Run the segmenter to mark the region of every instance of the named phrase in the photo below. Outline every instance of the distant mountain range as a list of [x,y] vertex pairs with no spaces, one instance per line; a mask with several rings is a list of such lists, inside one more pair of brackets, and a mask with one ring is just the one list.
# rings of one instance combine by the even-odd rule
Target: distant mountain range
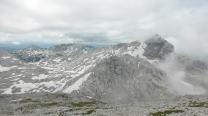
[[73,96],[86,97],[97,99],[111,103],[126,103],[145,100],[166,99],[176,96],[187,95],[196,95],[207,94],[208,88],[208,78],[206,77],[208,70],[208,65],[201,61],[192,59],[186,56],[179,55],[174,52],[174,46],[160,36],[156,35],[143,42],[135,41],[128,43],[121,43],[113,46],[97,47],[81,44],[63,44],[54,46],[47,48],[43,48],[34,46],[14,51],[0,50],[0,94],[7,94],[40,93],[65,93],[73,95]]
[[35,47],[33,46],[44,48],[48,48],[52,46],[54,46],[54,44],[48,43],[30,43],[24,42],[26,43],[21,43],[15,44],[10,42],[6,42],[4,43],[0,43],[0,49],[3,49],[8,51],[12,51],[24,49],[31,47]]

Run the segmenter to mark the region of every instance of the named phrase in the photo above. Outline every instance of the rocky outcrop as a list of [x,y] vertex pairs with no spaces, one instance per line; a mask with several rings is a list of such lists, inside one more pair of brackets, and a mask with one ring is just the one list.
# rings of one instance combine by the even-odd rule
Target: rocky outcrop
[[143,55],[147,57],[149,59],[164,59],[165,57],[166,56],[173,52],[174,50],[174,46],[168,42],[168,41],[164,39],[160,36],[158,35],[156,35],[151,38],[145,41],[146,47],[145,46],[145,51]]
[[[204,94],[208,89],[207,83],[208,79],[206,77],[207,73],[207,64],[199,61],[188,60],[184,57],[178,57],[178,55],[174,53],[174,46],[161,37],[157,35],[143,42],[136,41],[129,43],[124,43],[116,45],[99,48],[78,44],[66,44],[58,45],[48,49],[26,49],[14,52],[16,53],[11,55],[12,57],[7,57],[1,56],[0,65],[4,71],[0,73],[1,75],[0,82],[7,84],[0,84],[1,93],[8,94],[37,93],[41,92],[45,93],[46,92],[57,93],[61,92],[78,96],[83,96],[107,102],[108,103],[126,103],[149,100],[156,100],[170,98],[175,95],[181,95],[177,93],[190,94]],[[16,58],[13,57],[15,54]],[[172,54],[174,58],[172,59]],[[204,90],[200,92],[199,90]]]
[[88,96],[110,103],[132,103],[136,101],[155,100],[167,98],[171,96],[173,94],[168,90],[167,86],[168,86],[166,78],[166,74],[161,71],[147,61],[140,59],[135,58],[129,55],[119,57],[115,56],[109,57],[111,58],[106,59],[97,65],[93,70],[93,72],[86,82],[83,85],[78,94],[80,94],[83,96]]

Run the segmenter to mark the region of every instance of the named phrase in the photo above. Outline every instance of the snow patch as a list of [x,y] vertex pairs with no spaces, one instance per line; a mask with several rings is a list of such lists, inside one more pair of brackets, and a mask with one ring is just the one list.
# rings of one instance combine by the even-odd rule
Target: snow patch
[[7,59],[12,58],[10,56],[6,56],[4,57],[0,57],[3,59]]
[[4,67],[0,65],[0,72],[3,72],[8,71],[18,66],[5,67]]
[[91,73],[89,73],[85,75],[74,83],[74,84],[70,86],[63,91],[65,93],[71,93],[72,91],[79,90],[80,86],[87,80]]
[[51,81],[47,82],[43,82],[39,84],[39,86],[43,86],[47,88],[51,88],[52,87],[57,88],[59,86],[56,86],[60,84],[59,83],[54,81]]
[[81,75],[86,72],[86,71],[92,67],[93,67],[93,65],[89,65],[85,66],[85,65],[80,67],[76,70],[71,72],[74,73],[70,76],[73,78],[77,77]]
[[143,57],[144,51],[145,46],[146,48],[146,44],[145,43],[141,43],[141,45],[137,46],[130,46],[128,47],[126,52],[122,53],[124,54],[128,54],[134,57],[135,57],[139,56],[140,58],[147,59],[144,55]]
[[38,75],[40,76],[35,76],[31,78],[34,80],[42,80],[48,78],[48,75],[42,74]]
[[144,50],[146,47],[146,45],[143,41],[139,47],[138,52],[140,58],[147,59],[143,54],[144,54]]
[[61,60],[60,58],[57,58],[53,60],[53,61],[58,63],[62,61]]
[[[36,85],[32,83],[25,83],[24,81],[20,80],[18,81],[20,82],[13,84],[15,85],[10,86],[10,88],[5,89],[5,91],[1,94],[22,94],[29,91],[34,88],[36,87]],[[13,87],[20,88],[20,92],[14,93],[12,93],[12,88],[15,88]]]

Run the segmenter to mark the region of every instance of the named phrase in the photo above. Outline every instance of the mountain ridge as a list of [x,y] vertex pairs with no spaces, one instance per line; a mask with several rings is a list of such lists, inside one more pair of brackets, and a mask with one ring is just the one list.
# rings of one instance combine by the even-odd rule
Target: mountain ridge
[[[8,69],[1,72],[1,94],[17,94],[42,92],[51,93],[63,93],[72,94],[78,96],[86,96],[103,100],[107,102],[130,102],[143,100],[160,99],[170,98],[170,96],[192,94],[207,94],[208,86],[204,85],[206,81],[202,81],[199,79],[207,80],[205,77],[202,77],[202,73],[207,73],[206,63],[193,61],[191,58],[189,63],[184,61],[174,52],[174,46],[157,34],[144,42],[135,41],[128,43],[117,44],[113,46],[98,48],[80,44],[63,44],[47,49],[26,49],[15,52],[7,57],[1,56],[1,60],[0,64],[2,69]],[[169,73],[173,68],[175,71],[180,64],[183,69],[183,73],[177,70],[175,74]],[[174,61],[178,65],[169,64],[169,56],[174,57]],[[175,86],[185,86],[188,91],[186,92],[180,90]],[[193,78],[195,75],[200,79]],[[179,80],[174,80],[171,78],[176,78]],[[203,91],[197,93],[194,91]],[[168,67],[164,65],[172,65]],[[4,65],[6,64],[12,64],[10,65]],[[108,84],[109,81],[112,84]],[[176,83],[182,83],[177,85]]]

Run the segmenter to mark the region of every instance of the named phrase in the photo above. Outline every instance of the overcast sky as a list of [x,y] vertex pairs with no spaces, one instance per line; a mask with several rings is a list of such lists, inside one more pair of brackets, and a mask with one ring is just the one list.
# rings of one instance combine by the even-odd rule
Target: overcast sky
[[195,55],[199,54],[208,55],[208,0],[0,0],[0,43],[10,42],[14,44],[20,44],[24,41],[33,42],[39,41],[42,42],[56,42],[60,43],[67,42],[71,42],[104,43],[109,44],[117,42],[126,42],[134,40],[142,40],[156,33],[157,33],[167,39],[175,45],[178,52],[183,52]]

